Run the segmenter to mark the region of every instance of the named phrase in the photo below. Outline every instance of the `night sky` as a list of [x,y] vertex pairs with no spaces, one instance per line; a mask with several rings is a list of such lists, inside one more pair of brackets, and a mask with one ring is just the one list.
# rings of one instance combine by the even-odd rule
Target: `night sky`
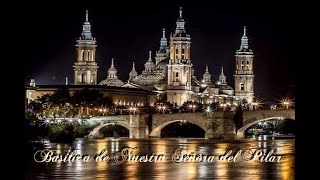
[[280,5],[260,3],[256,5],[241,2],[235,3],[230,1],[223,4],[196,1],[192,3],[171,1],[157,1],[147,4],[140,2],[125,3],[122,1],[118,1],[113,4],[92,4],[79,7],[68,8],[61,5],[47,5],[46,7],[30,9],[29,13],[23,15],[29,22],[28,28],[23,28],[28,40],[33,41],[36,46],[26,47],[31,49],[25,61],[25,81],[29,82],[30,78],[35,78],[37,84],[63,84],[67,75],[69,82],[73,82],[73,64],[75,60],[76,51],[75,44],[82,31],[82,25],[85,19],[85,10],[89,9],[89,20],[92,26],[93,35],[97,40],[97,50],[96,59],[99,65],[98,76],[99,82],[107,76],[107,70],[110,66],[111,58],[115,57],[115,66],[118,71],[118,77],[125,82],[128,78],[128,74],[132,67],[132,61],[136,61],[136,69],[140,75],[148,58],[148,51],[152,49],[153,57],[158,49],[162,32],[162,28],[166,28],[167,38],[169,38],[169,33],[174,31],[178,14],[179,5],[182,5],[187,32],[191,35],[191,59],[198,79],[202,78],[205,68],[205,64],[209,64],[209,70],[216,80],[223,65],[228,84],[234,87],[233,75],[235,68],[235,52],[239,47],[244,25],[247,26],[247,33],[249,40],[249,47],[254,51],[255,94],[264,99],[294,93],[295,85],[293,57],[293,41],[295,37],[289,33],[293,19],[289,12],[285,13]]

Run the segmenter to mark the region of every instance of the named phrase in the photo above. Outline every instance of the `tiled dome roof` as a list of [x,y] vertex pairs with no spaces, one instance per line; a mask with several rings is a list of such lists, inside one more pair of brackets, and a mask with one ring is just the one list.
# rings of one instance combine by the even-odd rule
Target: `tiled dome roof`
[[124,84],[120,79],[114,78],[113,79],[109,78],[104,80],[103,80],[98,84],[100,85],[115,86],[117,86],[118,87],[123,85]]

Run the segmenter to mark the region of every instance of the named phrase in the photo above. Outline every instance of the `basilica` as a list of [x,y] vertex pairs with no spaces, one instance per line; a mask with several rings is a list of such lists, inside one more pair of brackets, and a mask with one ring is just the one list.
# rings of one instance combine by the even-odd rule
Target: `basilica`
[[235,103],[240,100],[245,100],[250,104],[254,98],[253,83],[254,85],[253,62],[253,53],[248,44],[248,39],[245,26],[244,29],[240,47],[235,53],[235,61],[234,88],[229,85],[223,71],[223,67],[221,67],[221,71],[217,81],[213,80],[207,65],[204,70],[204,74],[200,78],[195,76],[195,72],[190,54],[191,44],[191,37],[185,29],[185,24],[182,7],[180,7],[177,21],[175,31],[167,38],[165,29],[162,30],[162,37],[160,40],[160,47],[154,54],[149,51],[149,57],[144,65],[144,70],[139,74],[135,68],[135,62],[132,62],[132,69],[129,73],[129,79],[123,81],[118,78],[117,73],[117,67],[114,66],[114,58],[111,59],[111,66],[108,70],[108,76],[100,82],[97,81],[98,65],[95,58],[96,44],[96,39],[93,37],[87,11],[82,33],[76,43],[77,57],[74,64],[74,85],[88,85],[107,86],[142,89],[149,90],[157,94],[157,99],[164,102],[169,102],[179,107],[188,101],[193,101],[200,102],[205,104],[224,101],[228,103]]

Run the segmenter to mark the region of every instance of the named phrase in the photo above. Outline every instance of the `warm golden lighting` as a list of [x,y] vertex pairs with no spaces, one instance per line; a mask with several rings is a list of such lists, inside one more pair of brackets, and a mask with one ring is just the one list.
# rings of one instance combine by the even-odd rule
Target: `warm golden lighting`
[[293,107],[294,103],[292,99],[288,98],[283,98],[280,100],[280,104],[283,109],[291,109],[289,108]]
[[220,103],[220,107],[224,110],[222,111],[225,111],[227,107],[227,104],[225,103]]
[[192,104],[188,104],[190,105],[188,106],[191,111],[192,109],[192,112],[195,112],[196,106],[197,108],[196,104],[190,103]]
[[[106,150],[108,150],[108,145],[108,141],[100,140],[98,142],[97,140],[96,147],[96,154],[100,155],[99,154],[105,149]],[[106,171],[108,166],[108,162],[103,161],[100,161],[95,163],[96,165],[96,170],[99,171]],[[106,152],[110,153],[108,151]]]
[[261,102],[263,101],[257,98],[256,100],[255,100],[251,103],[253,108],[253,110],[259,110],[262,106],[263,103]]
[[134,106],[130,106],[132,107],[128,107],[130,108],[128,109],[130,113],[136,114],[136,112],[138,109],[138,108]]
[[211,106],[207,106],[206,111],[205,110],[206,114],[210,114],[212,111],[210,107]]
[[163,113],[164,114],[166,112],[167,108],[168,107],[164,104],[159,104],[157,107],[158,111]]

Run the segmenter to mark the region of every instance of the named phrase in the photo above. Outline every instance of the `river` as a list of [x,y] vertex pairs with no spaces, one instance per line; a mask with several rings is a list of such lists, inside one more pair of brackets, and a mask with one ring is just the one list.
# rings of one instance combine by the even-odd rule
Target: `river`
[[255,149],[260,148],[264,152],[268,152],[273,149],[273,154],[281,156],[280,162],[260,162],[259,160],[249,161],[239,158],[234,162],[221,161],[207,162],[183,162],[176,164],[171,160],[154,162],[125,162],[117,165],[112,158],[107,162],[102,161],[96,162],[93,160],[89,162],[75,161],[77,162],[60,162],[38,163],[33,160],[28,163],[25,175],[25,179],[65,179],[146,179],[171,179],[178,180],[215,178],[218,179],[241,179],[245,180],[250,179],[295,179],[295,139],[261,141],[248,139],[244,140],[225,141],[219,140],[197,139],[182,139],[178,138],[166,139],[120,139],[108,138],[90,141],[79,139],[70,144],[50,143],[45,147],[49,150],[56,150],[55,153],[62,154],[68,150],[73,149],[80,154],[87,154],[93,156],[100,153],[103,149],[107,150],[110,156],[126,147],[138,147],[139,149],[136,154],[142,155],[153,154],[165,154],[168,158],[173,151],[179,148],[183,148],[188,152],[207,155],[220,155],[229,149],[233,150],[242,149]]

